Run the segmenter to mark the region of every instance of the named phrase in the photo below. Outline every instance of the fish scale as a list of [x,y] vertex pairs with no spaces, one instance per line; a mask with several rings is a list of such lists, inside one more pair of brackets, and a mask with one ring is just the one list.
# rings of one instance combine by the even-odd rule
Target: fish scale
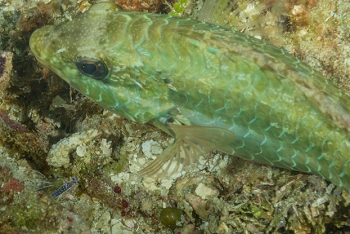
[[[125,12],[114,4],[102,3],[93,6],[85,13],[73,20],[58,26],[46,26],[34,32],[30,40],[30,46],[37,59],[56,73],[73,87],[104,107],[126,118],[141,123],[151,123],[175,137],[175,142],[170,146],[152,163],[141,171],[140,175],[151,176],[158,176],[184,169],[187,164],[194,162],[199,155],[214,149],[252,161],[318,175],[349,191],[350,175],[348,150],[349,152],[350,104],[348,99],[341,91],[318,72],[281,49],[239,32],[208,23],[177,17],[136,12]],[[109,71],[100,76],[99,69]]]

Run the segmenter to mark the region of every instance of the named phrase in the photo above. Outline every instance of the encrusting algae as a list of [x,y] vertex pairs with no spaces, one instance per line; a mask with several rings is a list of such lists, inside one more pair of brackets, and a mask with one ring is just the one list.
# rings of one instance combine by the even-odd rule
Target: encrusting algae
[[263,41],[236,31],[208,23],[185,18],[139,12],[127,12],[120,9],[116,4],[101,3],[92,6],[88,11],[73,20],[57,26],[46,26],[34,32],[30,40],[30,46],[37,59],[52,70],[76,89],[104,107],[128,119],[141,123],[151,123],[175,137],[175,142],[170,146],[153,162],[141,171],[140,175],[151,176],[165,175],[178,172],[201,155],[214,149],[252,161],[318,175],[349,191],[350,178],[349,161],[350,102],[343,92],[315,70],[284,51]]

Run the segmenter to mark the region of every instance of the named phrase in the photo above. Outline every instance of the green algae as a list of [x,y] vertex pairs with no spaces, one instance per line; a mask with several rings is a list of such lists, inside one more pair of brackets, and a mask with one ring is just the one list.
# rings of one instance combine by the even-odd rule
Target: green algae
[[175,4],[174,2],[173,8],[169,14],[169,15],[174,16],[182,16],[184,11],[188,5],[192,1],[188,0],[178,0]]

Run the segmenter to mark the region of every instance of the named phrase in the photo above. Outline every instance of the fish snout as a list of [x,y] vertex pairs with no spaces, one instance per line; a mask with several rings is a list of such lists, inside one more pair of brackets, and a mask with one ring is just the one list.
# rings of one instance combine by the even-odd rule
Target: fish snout
[[51,31],[52,33],[53,26],[45,26],[45,27],[38,29],[32,33],[32,34],[29,41],[29,45],[31,50],[35,56],[37,60],[45,65],[45,61],[47,61],[50,56],[50,47],[51,49],[50,37]]

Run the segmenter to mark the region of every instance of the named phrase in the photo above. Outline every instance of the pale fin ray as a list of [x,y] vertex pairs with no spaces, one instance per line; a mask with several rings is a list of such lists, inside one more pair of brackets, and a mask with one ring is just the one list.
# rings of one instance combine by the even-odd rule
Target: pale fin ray
[[199,156],[203,155],[215,149],[220,150],[221,147],[230,144],[234,141],[234,133],[227,129],[215,127],[174,125],[170,123],[169,127],[175,136],[175,142],[165,149],[160,156],[139,172],[141,176],[160,178],[160,177],[164,178],[179,173],[192,163],[198,160]]

